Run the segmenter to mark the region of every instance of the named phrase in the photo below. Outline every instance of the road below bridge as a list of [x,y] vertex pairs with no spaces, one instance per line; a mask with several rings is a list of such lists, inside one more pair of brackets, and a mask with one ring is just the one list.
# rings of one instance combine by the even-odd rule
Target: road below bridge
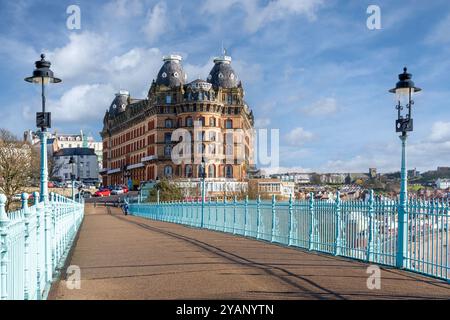
[[85,218],[78,239],[67,264],[79,266],[81,270],[81,289],[67,289],[65,273],[53,286],[48,299],[330,299],[450,299],[450,285],[445,282],[390,268],[381,268],[381,290],[368,290],[367,285],[367,264],[342,258],[308,252],[304,250],[279,246],[269,243],[223,233],[196,229],[174,224],[153,221],[141,218],[123,215],[120,209],[100,206],[87,205]]

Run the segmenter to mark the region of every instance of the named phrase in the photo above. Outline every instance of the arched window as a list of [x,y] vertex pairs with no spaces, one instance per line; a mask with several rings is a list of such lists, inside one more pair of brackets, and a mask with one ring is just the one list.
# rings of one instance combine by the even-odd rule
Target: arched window
[[167,146],[165,146],[164,151],[164,155],[167,156],[171,156],[172,147],[169,145]]
[[197,153],[201,155],[204,155],[206,148],[206,146],[203,142],[202,144],[198,143],[197,146]]
[[214,117],[210,117],[209,120],[209,126],[211,127],[215,127],[216,125],[216,119]]
[[213,156],[213,154],[214,156],[216,152],[216,148],[215,143],[211,143],[208,147],[210,148],[208,148],[209,150],[209,155]]
[[208,137],[209,141],[216,141],[216,132],[214,131],[209,131],[208,133]]
[[167,144],[171,143],[172,133],[168,132],[167,131],[164,135],[164,142]]
[[187,117],[186,120],[186,126],[188,127],[192,127],[193,125],[193,121],[192,117]]
[[209,164],[208,171],[208,177],[211,178],[215,178],[215,167],[212,163],[210,166]]
[[231,119],[227,119],[226,122],[226,129],[232,129],[233,127],[233,121]]
[[185,174],[187,178],[192,178],[193,174],[192,165],[186,165],[185,168]]
[[166,167],[165,165],[164,171],[164,175],[167,177],[171,177],[173,173],[173,171],[172,166],[168,165]]
[[168,128],[172,128],[173,126],[173,121],[170,119],[166,119],[165,122],[165,127]]
[[204,128],[205,124],[205,117],[200,117],[199,120],[201,124],[201,126],[203,126]]
[[225,177],[228,178],[233,178],[233,167],[231,165],[227,165],[226,167],[225,165]]
[[229,144],[228,143],[225,147],[225,155],[228,156],[233,156],[233,146]]

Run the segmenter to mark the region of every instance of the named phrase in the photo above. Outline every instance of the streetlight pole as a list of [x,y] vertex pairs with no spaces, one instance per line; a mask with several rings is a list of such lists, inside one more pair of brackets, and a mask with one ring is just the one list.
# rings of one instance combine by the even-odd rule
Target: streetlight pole
[[75,184],[75,176],[74,169],[75,161],[73,156],[71,156],[69,162],[69,163],[71,166],[71,186],[72,191],[71,193],[72,199],[74,202],[75,198],[74,190]]
[[[413,120],[411,116],[411,112],[414,102],[412,98],[413,94],[422,90],[416,87],[412,80],[412,74],[408,73],[406,66],[403,73],[399,75],[399,80],[396,85],[396,87],[390,90],[391,93],[395,93],[397,102],[396,109],[398,113],[398,117],[396,121],[396,132],[401,133],[400,138],[402,145],[401,172],[400,195],[398,210],[398,234],[397,245],[396,266],[399,268],[406,268],[405,258],[408,248],[408,208],[407,204],[408,198],[408,194],[407,187],[408,183],[407,168],[407,149],[406,151],[408,132],[413,132]],[[406,113],[402,115],[402,113],[406,108]]]
[[205,187],[206,169],[206,165],[205,160],[202,156],[201,169],[201,228],[203,228],[204,224],[204,213],[205,195]]
[[53,71],[50,69],[51,63],[45,60],[45,55],[41,53],[41,60],[35,62],[36,69],[33,71],[33,75],[24,79],[28,82],[41,85],[42,112],[38,112],[36,115],[36,126],[41,129],[40,134],[41,149],[40,151],[41,155],[40,168],[40,201],[44,202],[48,202],[49,198],[48,191],[48,176],[47,153],[47,129],[51,127],[51,116],[50,112],[46,112],[45,84],[52,83],[60,83],[61,79],[54,77]]

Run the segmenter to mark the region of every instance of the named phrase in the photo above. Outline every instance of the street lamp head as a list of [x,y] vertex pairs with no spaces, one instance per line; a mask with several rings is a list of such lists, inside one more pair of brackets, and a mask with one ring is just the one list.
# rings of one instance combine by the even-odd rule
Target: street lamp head
[[35,62],[36,68],[33,72],[33,76],[25,78],[25,81],[32,83],[38,84],[59,83],[61,82],[61,79],[54,77],[54,73],[53,72],[50,68],[51,64],[50,61],[46,61],[45,59],[45,55],[41,53],[41,60],[39,60]]
[[[414,82],[412,80],[412,74],[408,73],[406,66],[403,73],[399,74],[399,80],[396,84],[395,88],[388,91],[394,93],[396,97],[396,107],[398,115],[396,122],[396,132],[401,132],[402,136],[406,136],[407,132],[413,131],[412,107],[414,103],[412,96],[416,93],[421,91],[421,89],[415,86]],[[406,112],[404,115],[402,111],[406,108]]]
[[412,96],[413,94],[421,91],[421,89],[415,86],[414,82],[411,80],[413,75],[407,72],[407,68],[405,66],[404,71],[404,72],[398,75],[399,80],[396,84],[395,88],[394,88],[388,91],[397,95],[397,100],[402,100],[401,98],[405,96],[409,99],[410,92]]

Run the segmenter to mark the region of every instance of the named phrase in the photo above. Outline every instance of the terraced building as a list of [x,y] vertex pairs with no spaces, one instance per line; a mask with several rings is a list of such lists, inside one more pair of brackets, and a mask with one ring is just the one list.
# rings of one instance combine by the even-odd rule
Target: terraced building
[[[131,181],[134,186],[138,186],[140,182],[167,178],[187,183],[197,181],[201,175],[201,160],[205,159],[206,175],[212,192],[228,188],[232,191],[236,191],[243,186],[253,165],[253,134],[254,119],[252,111],[244,99],[244,91],[241,81],[231,65],[231,57],[224,55],[214,59],[214,65],[206,80],[197,79],[187,84],[187,74],[183,71],[182,58],[178,55],[170,55],[163,58],[164,62],[149,90],[147,99],[133,99],[127,91],[120,91],[114,99],[104,117],[101,135],[103,140],[103,169],[101,173],[104,185],[121,184]],[[182,161],[174,159],[175,148],[182,141],[188,144],[190,152],[181,151]],[[179,131],[191,133],[191,142],[179,137]]]

